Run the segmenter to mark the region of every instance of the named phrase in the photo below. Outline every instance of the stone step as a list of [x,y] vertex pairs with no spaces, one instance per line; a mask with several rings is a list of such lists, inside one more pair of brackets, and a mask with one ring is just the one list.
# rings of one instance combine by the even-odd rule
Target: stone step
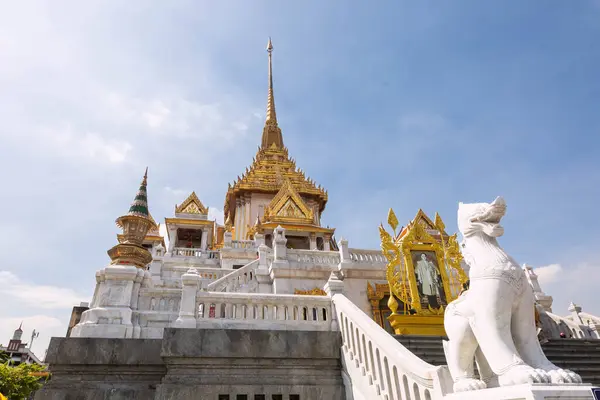
[[[544,351],[549,360],[556,364],[557,366],[570,369],[580,374],[584,382],[596,385],[600,385],[600,339],[596,340],[560,339],[552,339],[542,345]],[[397,341],[407,348],[418,357],[433,365],[445,365],[446,361],[443,349],[442,340],[448,340],[444,337],[438,336],[394,335]]]

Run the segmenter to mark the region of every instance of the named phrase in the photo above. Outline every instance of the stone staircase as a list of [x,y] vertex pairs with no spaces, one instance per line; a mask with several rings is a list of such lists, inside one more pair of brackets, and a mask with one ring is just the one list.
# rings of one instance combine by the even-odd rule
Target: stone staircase
[[[569,369],[581,375],[584,382],[600,386],[600,339],[594,339],[585,340],[581,339],[550,339],[547,343],[543,344],[542,347],[548,359],[558,366]],[[400,343],[426,362],[435,365],[442,365],[446,364],[445,356],[442,345],[442,340],[447,338],[436,336],[398,335],[393,335]]]

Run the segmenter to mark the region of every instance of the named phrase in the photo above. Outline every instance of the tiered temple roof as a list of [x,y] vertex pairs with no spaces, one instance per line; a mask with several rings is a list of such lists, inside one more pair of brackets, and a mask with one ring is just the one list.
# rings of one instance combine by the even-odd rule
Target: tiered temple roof
[[230,218],[232,222],[235,216],[236,200],[245,193],[278,193],[287,181],[299,195],[303,197],[313,198],[319,205],[320,213],[324,210],[328,198],[326,190],[305,175],[304,171],[296,167],[295,161],[289,157],[288,150],[284,145],[281,130],[278,125],[275,108],[273,88],[272,65],[272,53],[273,47],[270,39],[267,48],[269,56],[269,83],[266,118],[262,136],[261,144],[251,165],[233,184],[229,184],[224,207],[225,219]]

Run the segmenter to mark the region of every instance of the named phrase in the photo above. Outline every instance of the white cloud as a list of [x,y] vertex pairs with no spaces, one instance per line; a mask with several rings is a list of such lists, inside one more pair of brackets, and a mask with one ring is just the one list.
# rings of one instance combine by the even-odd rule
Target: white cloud
[[[175,189],[168,186],[167,185],[164,189],[165,191],[171,195],[178,197],[186,196],[190,194],[192,192],[184,189]],[[183,198],[179,200],[181,201],[185,200]]]
[[118,164],[126,161],[134,146],[129,141],[112,139],[96,133],[76,131],[71,123],[66,123],[59,126],[50,126],[32,127],[26,134],[29,140],[27,144],[35,146],[44,150],[46,154],[61,158],[63,161],[76,160],[92,160],[105,163],[111,163]]
[[583,310],[595,315],[600,315],[600,303],[596,295],[597,289],[597,277],[600,266],[596,263],[582,261],[580,263],[572,265],[551,264],[534,269],[541,287],[544,292],[553,297],[553,311],[558,314],[563,315],[567,313],[568,305],[573,302],[581,306]]
[[81,302],[89,299],[89,295],[81,295],[75,292],[73,289],[46,285],[39,285],[23,281],[14,274],[8,271],[0,271],[0,296],[4,298],[11,299],[12,303],[21,303],[21,305],[46,309],[63,309],[67,310]]
[[542,287],[550,284],[554,282],[560,278],[561,273],[563,273],[563,269],[560,264],[552,264],[540,267],[533,269],[538,277],[538,281]]
[[21,340],[27,343],[31,343],[31,335],[34,328],[39,335],[33,342],[32,350],[39,359],[43,361],[47,347],[51,337],[64,337],[66,334],[68,323],[64,320],[44,315],[34,315],[20,318],[13,317],[5,318],[0,316],[0,343],[6,345],[13,336],[14,331],[22,324],[23,334]]
[[224,212],[222,209],[218,209],[214,207],[209,207],[208,218],[209,220],[213,220],[216,219],[217,223],[221,225],[225,224],[224,223]]

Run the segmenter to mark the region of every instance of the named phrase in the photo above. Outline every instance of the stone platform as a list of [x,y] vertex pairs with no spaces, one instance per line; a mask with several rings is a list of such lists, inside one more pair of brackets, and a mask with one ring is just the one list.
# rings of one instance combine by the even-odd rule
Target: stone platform
[[52,338],[46,360],[50,365],[52,378],[36,395],[35,400],[116,400],[125,399],[146,400],[229,399],[248,398],[274,398],[306,400],[344,400],[344,390],[341,373],[340,351],[341,341],[339,332],[234,330],[208,329],[199,330],[170,328],[165,330],[163,339]]
[[482,399],[489,400],[594,400],[590,385],[556,385],[534,384],[532,385],[520,385],[487,389],[479,391],[457,393],[444,396],[444,400],[478,400]]

